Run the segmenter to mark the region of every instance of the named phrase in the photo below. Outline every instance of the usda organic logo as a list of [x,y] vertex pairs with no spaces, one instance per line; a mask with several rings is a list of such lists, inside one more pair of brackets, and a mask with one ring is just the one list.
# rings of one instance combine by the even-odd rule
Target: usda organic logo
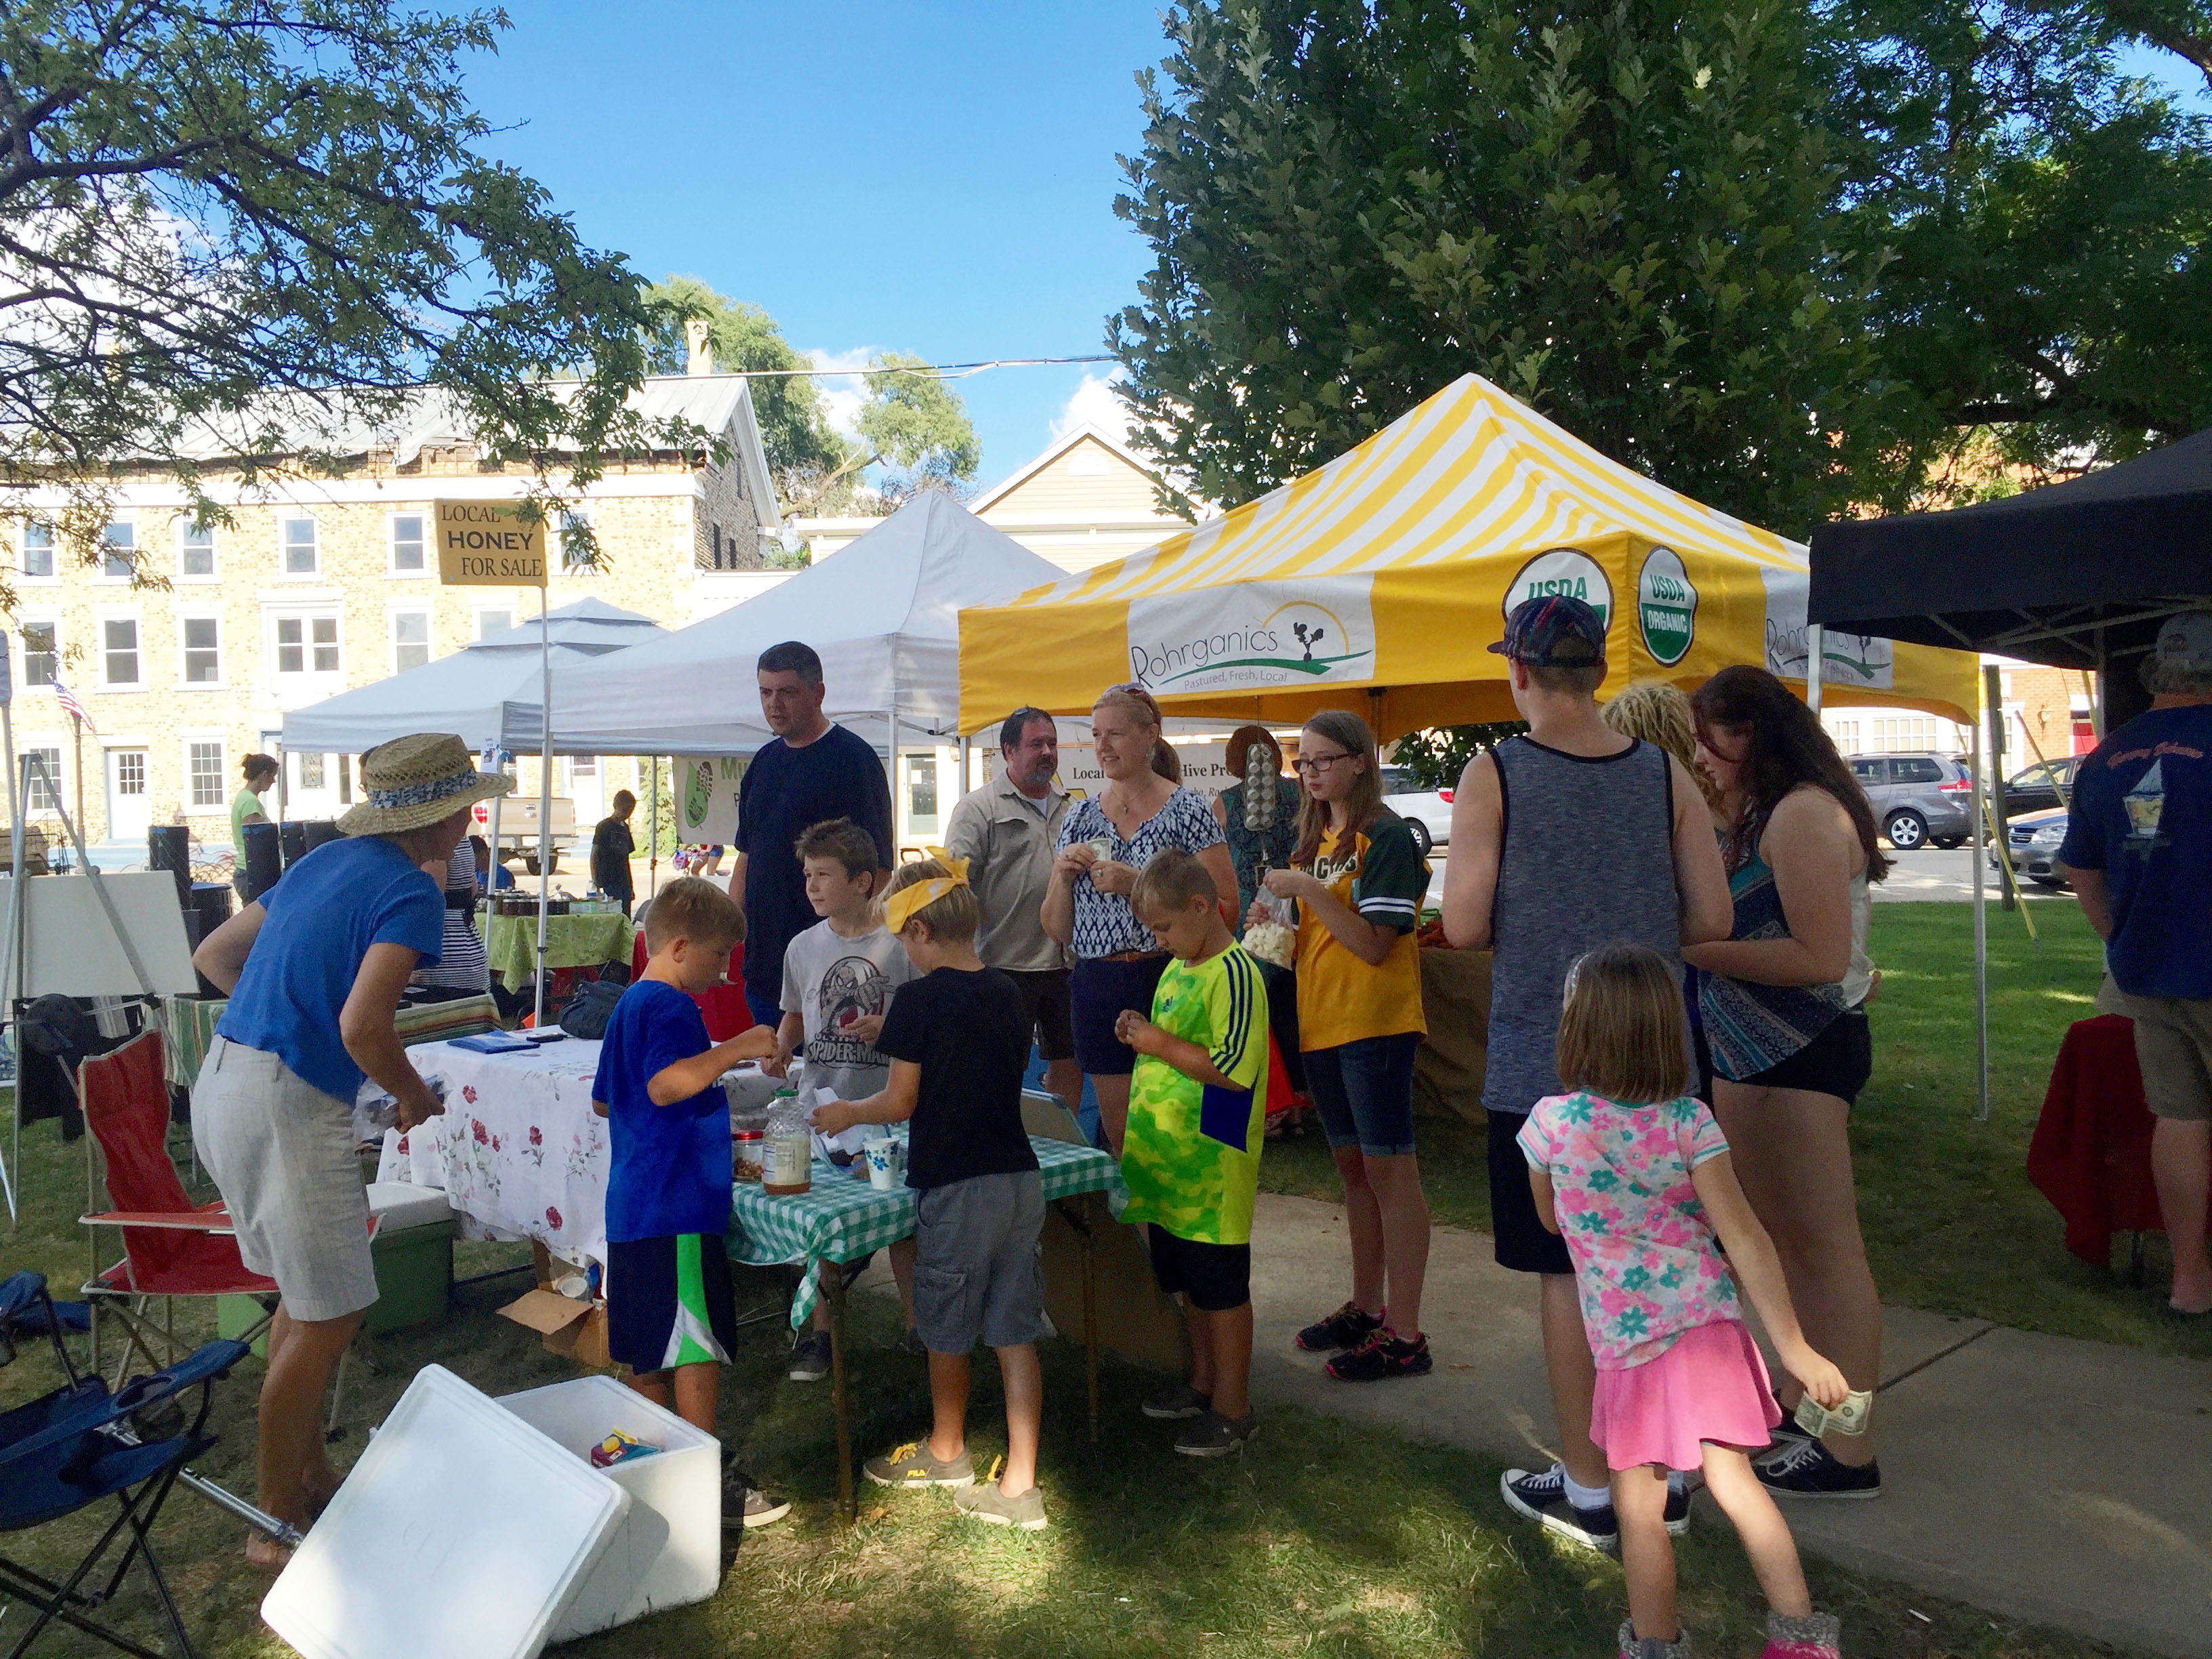
[[1602,623],[1610,628],[1613,598],[1609,581],[1602,568],[1588,556],[1573,549],[1553,549],[1536,556],[1521,568],[1505,590],[1503,610],[1507,619],[1525,603],[1551,596],[1571,597],[1591,606]]
[[1638,581],[1638,617],[1642,640],[1652,657],[1662,665],[1673,666],[1687,654],[1693,641],[1698,594],[1678,554],[1665,546],[1653,547],[1643,564]]

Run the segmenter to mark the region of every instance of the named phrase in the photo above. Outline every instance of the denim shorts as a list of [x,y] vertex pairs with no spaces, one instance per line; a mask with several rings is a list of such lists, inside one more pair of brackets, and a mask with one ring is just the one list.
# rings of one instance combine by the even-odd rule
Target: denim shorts
[[1409,1156],[1416,1152],[1412,1103],[1412,1085],[1415,1056],[1423,1036],[1417,1031],[1353,1041],[1336,1047],[1306,1050],[1304,1055],[1309,1089],[1319,1111],[1323,1130],[1333,1151],[1355,1146],[1369,1157]]

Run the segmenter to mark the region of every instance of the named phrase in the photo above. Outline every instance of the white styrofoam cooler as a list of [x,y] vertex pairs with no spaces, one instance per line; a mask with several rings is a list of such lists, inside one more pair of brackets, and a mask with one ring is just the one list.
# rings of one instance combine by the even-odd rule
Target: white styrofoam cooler
[[633,1507],[630,1492],[441,1366],[428,1365],[414,1379],[261,1604],[264,1620],[306,1659],[536,1659]]
[[[632,1501],[606,1545],[557,1620],[548,1639],[556,1644],[628,1622],[650,1613],[712,1597],[720,1582],[721,1540],[720,1442],[609,1376],[589,1375],[497,1399],[497,1404],[575,1456],[581,1466],[622,1488]],[[591,1448],[616,1430],[663,1449],[654,1455],[628,1460],[604,1470],[590,1469]]]

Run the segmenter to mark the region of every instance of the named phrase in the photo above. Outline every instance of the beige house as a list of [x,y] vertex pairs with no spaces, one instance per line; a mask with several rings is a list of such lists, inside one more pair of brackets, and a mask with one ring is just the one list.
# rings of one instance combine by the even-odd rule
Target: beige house
[[[87,839],[143,842],[149,823],[185,822],[199,842],[227,845],[242,756],[275,750],[285,713],[428,661],[537,613],[536,590],[444,586],[428,529],[435,500],[513,500],[527,479],[483,466],[440,397],[427,392],[389,428],[357,433],[342,475],[242,487],[210,452],[206,486],[233,520],[203,532],[190,524],[181,489],[161,476],[117,477],[105,557],[93,568],[58,544],[59,495],[14,497],[0,531],[18,603],[7,640],[15,690],[12,710],[18,750],[40,750],[73,813],[81,805],[70,720],[55,697],[58,679],[81,700],[98,730],[83,733],[82,807]],[[757,591],[764,550],[783,529],[744,377],[702,374],[653,378],[632,400],[650,420],[680,416],[726,443],[728,459],[719,465],[700,451],[659,453],[611,465],[573,508],[597,536],[601,568],[556,568],[546,601],[555,607],[590,594],[677,627]],[[357,798],[351,756],[286,755],[285,814],[299,819],[335,816]],[[556,788],[575,797],[579,820],[591,822],[614,787],[594,758],[563,762]],[[33,785],[27,816],[52,823],[46,791]]]
[[[965,503],[969,511],[1035,553],[1069,572],[1085,570],[1139,552],[1190,526],[1157,506],[1155,474],[1122,442],[1088,424],[1067,433],[1004,481]],[[793,530],[807,540],[814,559],[827,557],[882,521],[873,517],[794,519]]]

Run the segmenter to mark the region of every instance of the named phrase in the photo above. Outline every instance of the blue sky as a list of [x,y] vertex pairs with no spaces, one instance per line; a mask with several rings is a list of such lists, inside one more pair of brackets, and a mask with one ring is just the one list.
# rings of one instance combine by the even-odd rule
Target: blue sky
[[[502,131],[489,148],[541,181],[593,245],[620,249],[649,278],[683,272],[769,310],[797,347],[856,362],[878,348],[909,349],[935,362],[1098,352],[1107,314],[1133,300],[1147,250],[1110,210],[1121,177],[1115,157],[1135,148],[1141,125],[1133,74],[1165,52],[1155,0],[946,0],[587,3],[523,0],[499,55],[470,66],[471,94]],[[1103,366],[995,369],[959,383],[983,445],[979,483],[994,483],[1042,449],[1071,411],[1108,410]],[[2201,80],[2172,56],[2133,53],[2130,66],[2206,105]]]
[[[543,183],[592,244],[621,250],[649,278],[684,272],[769,310],[794,345],[850,358],[883,347],[911,349],[935,362],[1097,353],[1107,313],[1133,300],[1146,249],[1110,210],[1121,179],[1115,157],[1135,147],[1141,125],[1133,73],[1164,54],[1153,0],[1080,0],[1075,3],[594,3],[524,0],[499,55],[469,66],[470,94],[489,119],[513,126],[489,148]],[[1066,367],[994,370],[959,383],[983,444],[979,483],[994,483],[1044,447],[1087,372]]]

